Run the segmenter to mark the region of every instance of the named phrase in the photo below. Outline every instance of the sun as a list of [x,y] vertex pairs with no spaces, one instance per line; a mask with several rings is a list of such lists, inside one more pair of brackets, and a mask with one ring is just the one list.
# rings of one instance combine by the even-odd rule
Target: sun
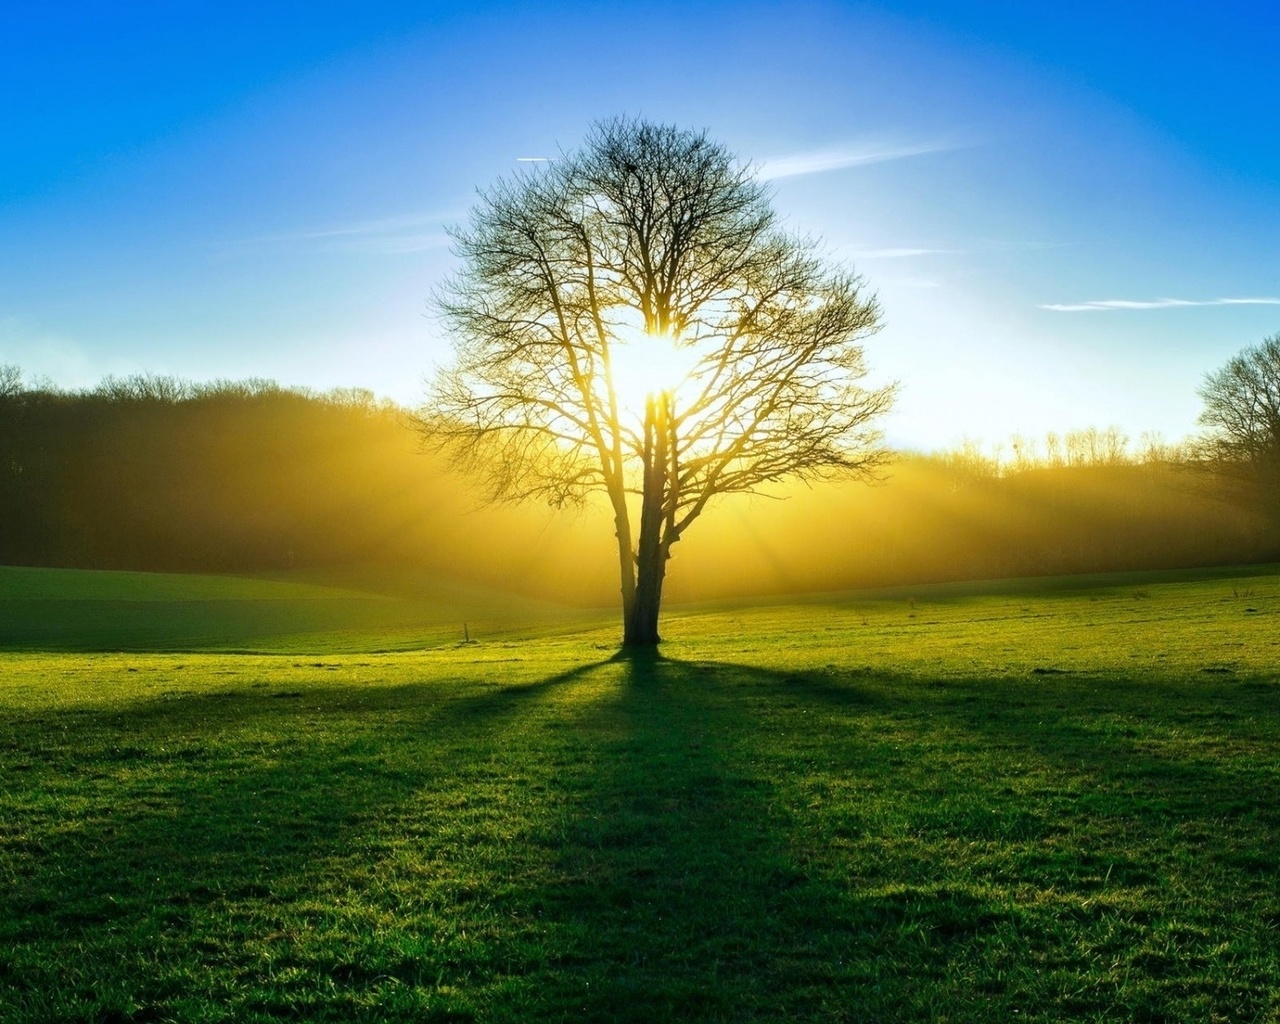
[[678,344],[668,336],[648,333],[642,328],[622,324],[615,325],[611,335],[608,357],[608,371],[619,406],[620,414],[639,422],[643,421],[647,400],[665,394],[677,397],[687,387],[694,373],[698,354],[692,346]]

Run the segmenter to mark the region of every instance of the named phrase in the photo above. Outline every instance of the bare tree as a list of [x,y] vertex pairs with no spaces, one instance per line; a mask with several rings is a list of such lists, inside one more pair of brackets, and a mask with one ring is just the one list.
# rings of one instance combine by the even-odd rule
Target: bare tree
[[453,233],[462,268],[441,290],[436,302],[455,344],[455,362],[436,374],[418,421],[425,437],[483,476],[493,500],[542,498],[559,507],[603,491],[611,506],[616,536],[626,645],[656,645],[663,579],[672,548],[717,495],[753,491],[772,481],[870,475],[885,457],[871,422],[889,407],[894,389],[860,387],[865,371],[860,340],[879,328],[879,307],[852,273],[827,265],[814,242],[781,232],[765,185],[703,133],[619,118],[596,125],[580,150],[483,191],[466,225]]
[[137,374],[122,378],[112,375],[105,377],[94,390],[95,395],[117,402],[128,402],[170,404],[192,398],[194,391],[193,385],[174,376],[153,374]]
[[1200,460],[1244,485],[1273,521],[1280,521],[1280,333],[1240,352],[1219,369],[1207,375],[1198,392],[1205,404],[1198,421],[1208,430],[1193,450]]
[[998,479],[1002,474],[1001,457],[1003,445],[996,446],[990,455],[984,452],[981,441],[965,436],[955,448],[941,452],[941,461],[950,479],[949,489],[953,491],[982,482]]
[[1039,465],[1036,440],[1019,433],[1012,434],[1010,441],[1010,446],[1012,454],[1012,471],[1016,473],[1036,469]]
[[1065,432],[1064,439],[1065,465],[1070,466],[1077,466],[1086,465],[1089,460],[1089,435],[1087,429],[1078,429]]
[[11,397],[18,395],[23,391],[22,373],[19,366],[12,364],[0,364],[0,399]]
[[1129,436],[1122,431],[1118,426],[1112,425],[1099,433],[1099,453],[1102,464],[1112,466],[1127,464],[1130,460],[1129,451]]
[[1045,436],[1046,463],[1049,467],[1058,468],[1067,463],[1067,457],[1064,453],[1062,439],[1056,432],[1048,431]]

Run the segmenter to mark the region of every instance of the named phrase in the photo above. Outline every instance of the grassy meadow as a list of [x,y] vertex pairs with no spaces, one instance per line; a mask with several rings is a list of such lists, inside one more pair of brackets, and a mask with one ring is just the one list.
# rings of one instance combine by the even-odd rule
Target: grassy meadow
[[12,567],[0,567],[0,650],[85,651],[215,651],[228,653],[371,652],[421,649],[464,638],[548,628],[562,630],[601,615],[419,573],[381,569],[303,570],[251,577]]
[[1280,569],[1267,567],[962,584],[671,609],[660,658],[619,658],[616,618],[388,572],[237,579],[0,568],[0,1019],[9,1024],[193,1021],[1280,1021]]

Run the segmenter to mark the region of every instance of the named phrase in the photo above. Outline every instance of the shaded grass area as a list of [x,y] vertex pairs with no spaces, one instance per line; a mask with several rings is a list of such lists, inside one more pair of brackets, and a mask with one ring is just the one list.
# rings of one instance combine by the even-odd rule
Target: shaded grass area
[[1280,691],[1263,640],[1275,631],[1263,580],[1246,616],[1230,589],[1036,598],[1015,595],[946,607],[925,601],[693,614],[671,621],[667,658],[625,661],[611,654],[612,631],[406,654],[323,657],[7,655],[0,703],[0,1019],[17,1024],[51,1021],[1045,1021],[1274,1021],[1280,1018],[1280,892],[1274,843],[1280,824]]
[[252,577],[0,567],[0,650],[318,652],[406,650],[517,631],[538,632],[600,618],[599,614],[516,596],[421,573],[377,567],[326,572],[306,571]]

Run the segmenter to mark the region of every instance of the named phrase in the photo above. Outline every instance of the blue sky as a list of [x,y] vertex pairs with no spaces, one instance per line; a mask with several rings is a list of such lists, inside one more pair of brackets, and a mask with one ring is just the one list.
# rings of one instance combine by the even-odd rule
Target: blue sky
[[892,442],[924,448],[1093,425],[1179,437],[1195,429],[1200,378],[1241,348],[1280,329],[1280,12],[1263,3],[744,3],[91,3],[51,5],[14,1],[0,12],[0,361],[67,386],[91,385],[108,373],[159,372],[199,379],[263,376],[321,388],[359,385],[410,404],[449,346],[427,312],[431,290],[453,265],[443,227],[464,217],[477,188],[517,169],[516,159],[574,147],[592,120],[625,113],[707,130],[773,179],[776,206],[794,229],[822,236],[833,258],[852,262],[881,298],[887,326],[866,347],[876,378],[902,381],[901,402],[886,426]]

